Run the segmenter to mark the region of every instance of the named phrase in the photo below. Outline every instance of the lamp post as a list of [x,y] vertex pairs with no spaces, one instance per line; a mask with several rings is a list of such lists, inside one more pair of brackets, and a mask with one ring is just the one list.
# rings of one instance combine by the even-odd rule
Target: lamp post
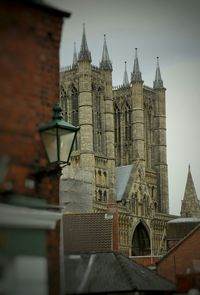
[[53,116],[52,121],[43,125],[38,129],[41,135],[43,144],[50,163],[62,168],[63,167],[69,164],[69,160],[72,150],[76,135],[80,127],[76,127],[69,123],[63,120],[62,109],[60,105],[56,104],[53,108],[53,112],[54,112]]
[[[74,142],[76,138],[77,131],[81,128],[76,127],[69,123],[63,120],[62,109],[60,105],[56,104],[53,108],[53,116],[52,121],[41,126],[40,125],[39,131],[41,135],[42,140],[49,162],[52,166],[46,168],[45,171],[39,171],[37,176],[39,181],[41,181],[42,177],[50,174],[54,176],[56,171],[57,177],[62,175],[62,168],[67,165],[68,165]],[[60,241],[59,249],[60,263],[60,283],[61,293],[63,293],[64,275],[64,264],[63,241],[63,222],[61,217],[59,229]]]

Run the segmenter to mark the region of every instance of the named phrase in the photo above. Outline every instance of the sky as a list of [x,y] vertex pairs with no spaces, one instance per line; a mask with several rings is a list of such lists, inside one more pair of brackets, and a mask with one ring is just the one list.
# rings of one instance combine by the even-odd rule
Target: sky
[[60,51],[60,67],[67,66],[72,64],[74,41],[79,52],[80,47],[83,22],[86,26],[86,33],[88,46],[92,56],[92,64],[98,66],[102,56],[103,40],[103,35],[106,34],[108,50],[113,66],[113,86],[122,84],[124,71],[124,61],[127,61],[127,70],[129,77],[133,69],[134,56],[136,46],[138,50],[138,56],[140,68],[145,85],[152,87],[155,75],[156,57],[159,56],[161,75],[166,89],[167,133],[167,151],[169,182],[169,201],[171,214],[180,214],[181,202],[183,198],[189,165],[190,164],[193,178],[198,198],[200,199],[200,134],[199,130],[200,122],[200,96],[198,92],[198,87],[200,83],[200,0],[96,0],[48,0],[49,3],[72,13],[70,18],[64,21]]

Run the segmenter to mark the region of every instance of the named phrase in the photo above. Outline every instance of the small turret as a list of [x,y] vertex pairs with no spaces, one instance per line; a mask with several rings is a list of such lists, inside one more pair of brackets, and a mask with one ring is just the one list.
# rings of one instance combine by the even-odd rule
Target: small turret
[[85,24],[83,24],[83,32],[81,46],[78,58],[78,61],[86,61],[90,62],[92,61],[91,56],[91,54],[88,48],[86,37],[85,30]]
[[73,61],[72,65],[73,67],[77,66],[77,57],[76,46],[76,42],[74,42],[74,48]]
[[153,88],[163,88],[163,82],[161,76],[159,62],[159,57],[157,57],[157,63],[156,70],[155,79],[153,83]]
[[142,81],[142,76],[140,71],[138,59],[137,52],[137,48],[135,48],[135,55],[134,64],[133,71],[131,75],[131,82],[138,82]]
[[123,86],[129,86],[129,82],[128,77],[126,65],[127,62],[125,60],[125,68],[123,82]]
[[108,51],[107,46],[106,40],[106,36],[104,33],[104,41],[103,48],[102,59],[100,63],[100,68],[106,70],[112,70],[112,65],[111,60],[110,60]]

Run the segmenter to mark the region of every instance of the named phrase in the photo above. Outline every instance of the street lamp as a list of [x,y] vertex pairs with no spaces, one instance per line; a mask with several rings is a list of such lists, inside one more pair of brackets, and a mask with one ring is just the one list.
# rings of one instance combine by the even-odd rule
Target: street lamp
[[69,164],[69,160],[77,133],[80,128],[76,127],[69,123],[63,120],[62,109],[60,105],[56,104],[53,108],[53,112],[54,112],[53,116],[52,121],[40,127],[39,131],[41,135],[43,143],[45,149],[50,163],[54,164],[58,166],[62,167]]

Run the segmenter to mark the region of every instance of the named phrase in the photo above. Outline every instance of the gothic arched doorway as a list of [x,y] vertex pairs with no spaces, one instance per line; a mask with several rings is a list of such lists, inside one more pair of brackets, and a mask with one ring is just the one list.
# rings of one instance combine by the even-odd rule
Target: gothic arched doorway
[[139,256],[150,255],[151,251],[150,246],[150,240],[149,235],[144,225],[143,225],[141,221],[136,227],[136,228],[133,235],[132,242],[132,256]]

